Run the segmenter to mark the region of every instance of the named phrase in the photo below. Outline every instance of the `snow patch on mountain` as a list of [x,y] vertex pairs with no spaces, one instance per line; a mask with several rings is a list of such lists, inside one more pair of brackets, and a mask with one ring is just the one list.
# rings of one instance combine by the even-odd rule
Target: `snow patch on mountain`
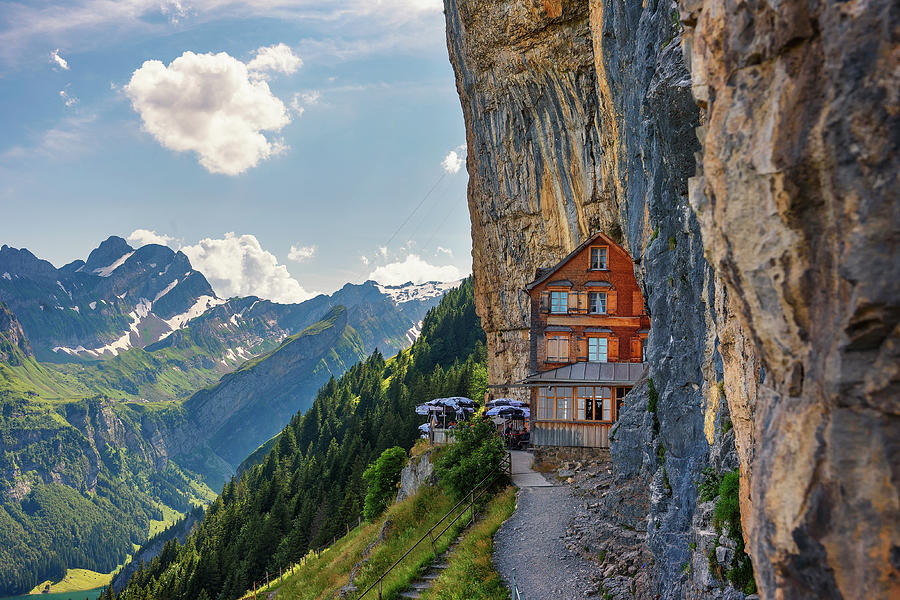
[[91,310],[95,310],[97,305],[97,301],[93,301],[89,303],[89,308],[90,306]]
[[409,342],[411,346],[418,338],[421,334],[423,324],[423,320],[418,322],[406,332],[406,336]]
[[[203,295],[198,298],[194,305],[185,312],[175,316],[165,321],[173,331],[182,328],[189,321],[201,315],[211,308],[225,303],[227,301],[207,295]],[[169,334],[165,334],[161,340]]]
[[12,281],[12,278],[9,272],[5,272],[2,274],[2,278]]
[[428,282],[421,284],[414,284],[411,282],[397,286],[387,286],[376,283],[376,287],[384,294],[390,297],[395,303],[400,304],[407,302],[419,300],[419,301],[439,297],[451,289],[457,287],[461,284],[462,280],[448,282]]
[[103,277],[108,277],[129,258],[133,255],[135,251],[130,251],[132,252],[127,253],[114,262],[110,265],[106,267],[99,268],[94,270],[94,273]]
[[154,303],[164,296],[169,292],[179,283],[179,279],[175,278],[169,285],[156,295],[153,301]]

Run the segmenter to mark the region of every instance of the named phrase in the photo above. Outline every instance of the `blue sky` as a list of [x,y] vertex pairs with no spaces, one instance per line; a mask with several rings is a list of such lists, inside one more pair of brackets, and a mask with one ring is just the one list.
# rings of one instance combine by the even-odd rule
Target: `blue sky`
[[0,180],[0,242],[28,249],[59,266],[86,254],[111,233],[131,238],[133,245],[158,240],[185,251],[199,269],[216,271],[227,284],[219,295],[255,293],[288,302],[374,276],[391,284],[403,279],[451,278],[471,271],[469,225],[465,197],[464,126],[447,53],[441,0],[262,0],[238,3],[228,0],[31,0],[22,3],[0,2]]

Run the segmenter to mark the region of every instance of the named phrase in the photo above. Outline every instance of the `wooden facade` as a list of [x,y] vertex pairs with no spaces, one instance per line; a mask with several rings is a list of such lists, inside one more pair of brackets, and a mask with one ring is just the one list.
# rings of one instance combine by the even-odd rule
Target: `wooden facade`
[[537,445],[608,447],[610,429],[618,417],[618,411],[627,393],[643,371],[644,351],[650,325],[642,294],[635,277],[632,260],[626,251],[603,233],[597,233],[554,267],[544,271],[527,287],[531,300],[531,375],[524,382],[531,387],[531,410],[532,444]]

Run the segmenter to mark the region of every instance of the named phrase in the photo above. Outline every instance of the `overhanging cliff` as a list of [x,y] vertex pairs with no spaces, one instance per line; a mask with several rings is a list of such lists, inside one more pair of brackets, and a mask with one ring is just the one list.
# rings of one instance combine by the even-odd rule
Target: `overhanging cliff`
[[647,414],[648,385],[638,387],[620,426],[612,449],[621,484],[643,482],[649,494],[647,545],[653,556],[652,592],[665,598],[741,596],[705,566],[711,538],[710,505],[697,496],[706,468],[716,477],[740,464],[742,525],[763,597],[884,597],[900,587],[900,535],[897,325],[900,318],[898,179],[897,11],[888,2],[770,5],[719,0],[666,1],[445,0],[448,44],[466,124],[476,301],[487,334],[492,384],[524,377],[528,354],[529,303],[523,288],[539,268],[551,266],[598,228],[618,237],[631,254],[653,318],[648,350],[651,380],[659,397],[655,415]]

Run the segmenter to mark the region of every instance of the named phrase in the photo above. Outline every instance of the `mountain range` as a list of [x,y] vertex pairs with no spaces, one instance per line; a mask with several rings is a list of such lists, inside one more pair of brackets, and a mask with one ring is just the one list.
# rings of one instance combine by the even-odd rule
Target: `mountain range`
[[87,257],[58,269],[24,249],[0,247],[0,529],[0,595],[25,591],[48,578],[61,577],[68,568],[79,567],[108,572],[124,561],[134,545],[177,516],[209,501],[247,455],[280,431],[292,417],[310,406],[319,388],[376,349],[390,355],[410,345],[419,334],[423,317],[455,283],[385,286],[372,281],[346,285],[332,295],[321,295],[300,304],[280,304],[255,297],[221,299],[183,253],[156,244],[134,249],[121,238],[111,236]]

